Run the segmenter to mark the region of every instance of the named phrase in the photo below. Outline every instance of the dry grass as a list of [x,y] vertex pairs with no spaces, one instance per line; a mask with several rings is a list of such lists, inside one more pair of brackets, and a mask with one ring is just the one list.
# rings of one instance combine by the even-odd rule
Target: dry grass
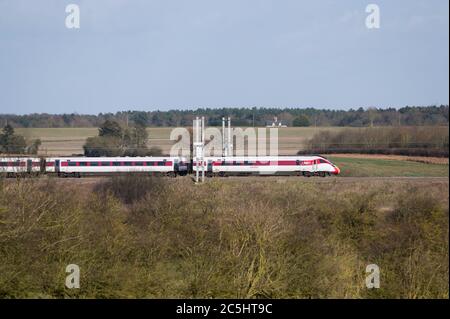
[[[448,181],[431,181],[418,184],[413,181],[354,181],[345,183],[345,187],[336,179],[306,183],[301,179],[287,179],[282,183],[274,183],[272,179],[244,182],[240,179],[210,180],[207,184],[194,186],[189,179],[145,180],[126,177],[117,180],[102,179],[96,183],[77,184],[51,179],[0,182],[0,297],[24,297],[64,298],[73,297],[106,298],[114,297],[157,298],[169,297],[258,298],[448,298]],[[381,290],[369,291],[364,287],[365,265],[375,263],[381,267]],[[65,265],[75,263],[81,267],[81,290],[64,289]],[[123,192],[123,188],[137,191]]]

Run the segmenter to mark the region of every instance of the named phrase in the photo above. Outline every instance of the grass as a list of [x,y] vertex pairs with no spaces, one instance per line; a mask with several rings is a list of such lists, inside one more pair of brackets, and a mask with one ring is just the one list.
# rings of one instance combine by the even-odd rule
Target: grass
[[449,165],[437,164],[421,163],[410,161],[379,159],[352,158],[328,156],[328,158],[341,169],[341,176],[346,177],[393,177],[397,176],[410,177],[449,177]]
[[[237,180],[212,180],[206,184],[194,186],[188,179],[177,179],[150,181],[140,178],[125,177],[102,181],[97,185],[80,187],[78,183],[66,183],[57,179],[33,179],[0,181],[0,298],[38,297],[43,298],[440,298],[449,297],[448,278],[448,181],[416,183],[412,181],[348,181],[344,187],[335,179],[319,183],[306,183],[301,179],[293,179],[281,184],[266,180],[245,184]],[[381,289],[369,290],[365,287],[365,267],[373,262],[381,268]],[[76,263],[81,269],[80,289],[69,290],[64,287],[66,265]]]

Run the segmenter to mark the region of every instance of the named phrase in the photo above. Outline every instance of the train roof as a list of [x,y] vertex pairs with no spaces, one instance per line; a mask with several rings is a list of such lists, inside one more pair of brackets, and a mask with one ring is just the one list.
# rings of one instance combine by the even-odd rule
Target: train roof
[[165,157],[48,157],[47,160],[69,160],[69,161],[73,160],[94,161],[116,161],[131,160],[135,161],[146,160],[162,160],[179,159],[184,157],[177,157],[179,156],[173,157],[167,156]]
[[229,156],[225,157],[221,156],[207,156],[204,158],[211,159],[215,159],[220,160],[218,159],[227,160],[235,160],[239,161],[252,160],[274,160],[278,159],[293,160],[311,160],[321,158],[325,158],[323,157],[318,155],[298,156],[283,156],[279,155],[281,156]]

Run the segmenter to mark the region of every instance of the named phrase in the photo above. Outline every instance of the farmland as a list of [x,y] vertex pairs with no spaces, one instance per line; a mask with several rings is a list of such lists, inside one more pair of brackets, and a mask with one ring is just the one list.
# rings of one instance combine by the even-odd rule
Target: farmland
[[[42,144],[40,151],[41,155],[65,155],[80,154],[84,152],[82,147],[85,142],[86,138],[95,136],[99,133],[97,128],[17,128],[17,133],[22,135],[29,139],[41,138]],[[321,130],[343,130],[339,127],[325,128],[315,128],[307,127],[305,128],[284,128],[279,130],[279,140],[280,154],[285,155],[291,154],[296,154],[298,150],[305,146],[305,142],[317,132]],[[161,128],[148,128],[149,137],[148,146],[156,146],[161,148],[164,153],[168,153],[173,142],[169,139],[172,128],[165,127]]]
[[[327,155],[332,161],[340,167],[343,177],[368,176],[380,177],[393,176],[449,176],[448,158],[428,158],[397,156],[385,156],[381,157],[374,155],[342,154],[340,155]],[[62,155],[83,154],[82,147],[87,137],[97,136],[98,132],[97,128],[36,128],[22,129],[18,128],[17,132],[24,135],[28,139],[40,138],[42,142],[39,155]],[[308,127],[304,128],[284,128],[279,130],[279,155],[294,155],[297,151],[306,147],[306,142],[318,132],[323,131],[333,131],[337,132],[349,129],[341,127]],[[148,146],[156,146],[161,148],[164,153],[169,153],[173,142],[169,138],[172,128],[148,128],[149,136]],[[358,127],[352,130],[359,130]]]
[[[39,138],[42,142],[40,149],[40,155],[65,155],[80,154],[84,152],[82,147],[85,142],[86,138],[95,136],[99,133],[97,128],[17,128],[16,131],[30,140]],[[349,130],[357,132],[362,128],[334,127],[291,127],[287,128],[282,128],[278,130],[279,155],[294,155],[300,150],[307,148],[307,142],[316,134],[320,132],[341,132]],[[153,127],[147,129],[149,134],[148,146],[153,146],[160,147],[164,153],[169,153],[170,149],[174,142],[169,139],[172,128],[166,127]],[[448,127],[431,127],[425,130],[439,130],[446,133],[448,141]],[[269,135],[267,130],[267,136]]]
[[354,158],[350,157],[326,156],[330,160],[340,168],[342,177],[385,177],[394,176],[417,177],[423,177],[427,176],[432,177],[449,177],[449,168],[448,164],[440,164],[422,163],[413,161],[392,159],[383,159],[371,158],[370,156]]

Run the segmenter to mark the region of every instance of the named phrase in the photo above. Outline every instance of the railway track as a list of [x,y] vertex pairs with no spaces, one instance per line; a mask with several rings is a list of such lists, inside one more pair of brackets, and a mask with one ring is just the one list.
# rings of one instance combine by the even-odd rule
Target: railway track
[[[207,183],[215,181],[225,182],[234,182],[238,181],[243,183],[266,182],[282,183],[287,182],[319,183],[340,183],[367,182],[381,182],[385,181],[394,182],[415,182],[419,183],[428,182],[432,182],[449,183],[449,177],[426,177],[404,176],[378,177],[344,177],[340,176],[336,177],[333,176],[324,178],[320,177],[313,177],[309,178],[296,176],[230,176],[228,177],[220,177],[206,178],[205,181]],[[22,178],[22,180],[34,180],[37,178],[42,181],[47,180],[52,180],[64,184],[94,184],[100,181],[108,179],[108,176],[87,176],[80,178],[62,178],[43,176],[38,177],[28,178]],[[179,176],[175,178],[169,177],[161,177],[172,182],[181,181],[193,181],[193,176]],[[14,178],[5,178],[4,181],[11,183],[17,180]]]

